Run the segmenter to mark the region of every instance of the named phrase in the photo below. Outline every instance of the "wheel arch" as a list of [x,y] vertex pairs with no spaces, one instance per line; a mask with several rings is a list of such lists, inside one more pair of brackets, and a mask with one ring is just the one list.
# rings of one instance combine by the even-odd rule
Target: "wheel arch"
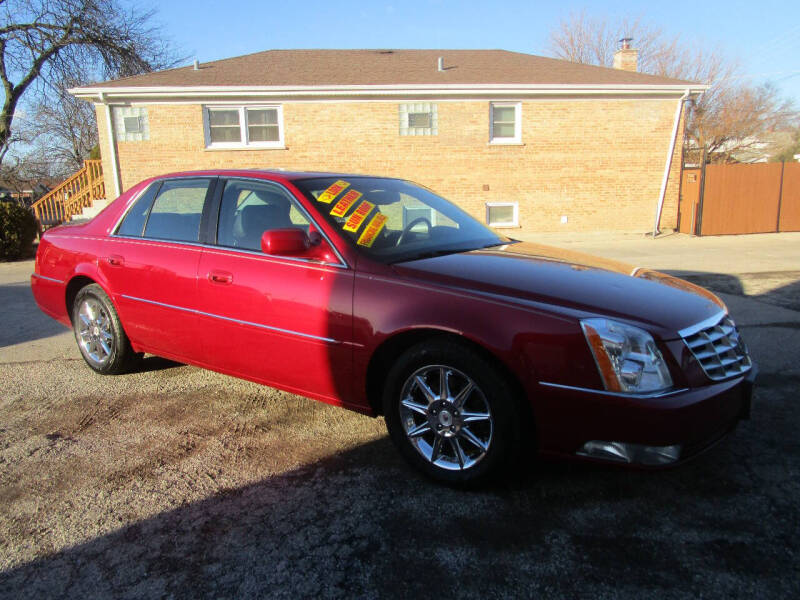
[[533,420],[532,408],[527,400],[524,385],[517,375],[498,357],[483,345],[469,338],[450,331],[432,328],[416,328],[396,333],[382,342],[373,353],[368,364],[366,378],[367,398],[374,415],[379,415],[383,413],[382,401],[384,376],[395,359],[410,348],[422,342],[432,340],[444,340],[454,342],[470,349],[494,367],[511,385],[522,416],[527,419]]
[[66,310],[71,323],[73,320],[73,310],[75,300],[80,290],[88,285],[99,283],[96,280],[84,274],[76,274],[68,281],[65,291],[65,304]]

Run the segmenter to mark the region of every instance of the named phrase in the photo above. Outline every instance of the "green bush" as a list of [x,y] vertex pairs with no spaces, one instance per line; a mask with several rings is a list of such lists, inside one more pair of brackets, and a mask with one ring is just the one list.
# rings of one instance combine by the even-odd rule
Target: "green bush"
[[32,244],[38,232],[38,224],[32,213],[26,208],[15,202],[0,202],[0,260],[11,260],[26,257],[32,255]]

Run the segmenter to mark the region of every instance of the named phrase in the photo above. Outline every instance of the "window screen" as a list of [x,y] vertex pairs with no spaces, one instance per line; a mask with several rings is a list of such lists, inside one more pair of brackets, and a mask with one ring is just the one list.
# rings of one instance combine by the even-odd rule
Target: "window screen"
[[208,113],[209,135],[211,143],[232,143],[241,142],[241,132],[238,109],[209,109]]
[[246,109],[248,132],[248,141],[253,142],[276,142],[280,140],[278,118],[278,112],[276,108],[259,109]]
[[513,106],[494,105],[492,108],[492,138],[514,138],[516,135],[516,108]]

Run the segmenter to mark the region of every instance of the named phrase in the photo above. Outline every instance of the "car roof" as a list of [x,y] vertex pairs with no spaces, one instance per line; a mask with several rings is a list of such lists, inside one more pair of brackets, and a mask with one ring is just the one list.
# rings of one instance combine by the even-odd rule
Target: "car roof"
[[[176,177],[199,176],[222,176],[266,178],[274,178],[283,179],[288,181],[321,177],[330,178],[328,177],[345,178],[380,177],[375,175],[317,171],[292,171],[280,169],[203,169],[205,170],[183,171],[170,173],[154,176],[153,179],[162,179]],[[384,179],[394,179],[389,177],[381,177]]]

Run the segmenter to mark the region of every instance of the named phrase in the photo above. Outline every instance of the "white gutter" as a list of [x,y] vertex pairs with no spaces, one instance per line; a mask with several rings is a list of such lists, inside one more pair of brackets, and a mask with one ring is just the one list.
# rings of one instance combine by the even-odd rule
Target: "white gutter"
[[[117,86],[78,87],[69,89],[69,93],[79,98],[94,99],[104,95],[108,97],[129,98],[233,97],[250,96],[304,97],[413,96],[424,95],[447,96],[473,96],[477,93],[484,95],[628,95],[632,94],[673,95],[686,90],[686,85],[557,84],[399,84],[395,85],[336,85],[314,86],[149,86],[145,87]],[[697,85],[693,88],[705,90],[708,86]]]
[[[680,122],[680,118],[684,102],[688,98],[691,93],[691,89],[687,89],[678,102],[675,113],[674,121],[671,139],[664,170],[660,192],[656,212],[653,231],[654,240],[658,232],[658,228],[662,212],[668,180]],[[705,85],[705,90],[709,87]]]
[[104,106],[106,115],[106,124],[109,134],[110,159],[112,166],[113,181],[115,188],[115,196],[111,199],[118,197],[121,193],[121,181],[118,162],[117,160],[115,136],[111,114],[111,106],[107,103],[105,94],[101,91],[97,97]]

